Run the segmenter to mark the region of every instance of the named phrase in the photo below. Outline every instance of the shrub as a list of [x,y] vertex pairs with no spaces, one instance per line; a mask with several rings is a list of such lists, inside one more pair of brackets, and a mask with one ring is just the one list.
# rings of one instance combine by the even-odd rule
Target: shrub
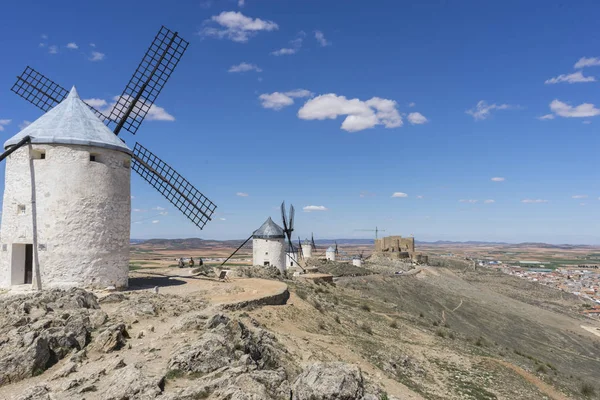
[[338,315],[335,315],[334,319],[336,323],[337,322],[339,324],[341,324],[341,321]]
[[445,338],[446,337],[446,333],[443,329],[439,329],[436,331],[436,335],[442,338]]
[[419,317],[423,318],[424,316],[425,315],[421,312],[419,315]]
[[547,371],[545,367],[546,366],[539,364],[541,365],[538,365],[535,371],[541,373],[545,373],[543,374],[547,373]]
[[313,299],[313,305],[315,308],[316,309],[322,313],[324,312],[324,311],[323,307],[319,301],[315,299],[314,301]]
[[368,304],[364,303],[361,305],[361,309],[365,311],[370,312],[371,310]]
[[475,343],[476,346],[485,346],[485,342],[483,338],[481,337],[477,338],[477,339]]
[[449,332],[449,333],[448,335],[450,339],[455,339],[455,336],[454,332]]
[[434,325],[432,326],[438,326],[439,325],[438,321],[434,321],[432,324]]
[[318,326],[320,330],[326,330],[326,326],[324,322],[319,322]]
[[398,327],[398,325],[396,321],[392,321],[390,324],[390,327],[394,329],[397,329]]
[[297,290],[296,293],[300,299],[301,298],[302,300],[306,300],[307,298],[307,293],[305,291],[301,290]]
[[370,325],[366,323],[362,323],[361,326],[360,326],[363,331],[371,335],[373,334],[373,333],[372,329]]
[[591,397],[591,396],[595,395],[595,389],[591,384],[587,383],[583,383],[580,390],[582,395],[583,395],[587,397]]

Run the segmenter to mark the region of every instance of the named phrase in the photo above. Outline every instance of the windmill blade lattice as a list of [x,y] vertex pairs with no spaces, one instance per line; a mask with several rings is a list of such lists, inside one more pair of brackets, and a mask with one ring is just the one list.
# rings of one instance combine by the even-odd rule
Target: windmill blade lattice
[[[69,91],[29,66],[20,74],[11,89],[12,91],[40,109],[44,112],[46,112],[54,107],[65,99]],[[109,120],[108,117],[88,104],[91,109],[101,121],[108,125]]]
[[177,32],[173,32],[162,26],[117,102],[110,114],[109,118],[117,123],[114,134],[119,134],[122,127],[131,133],[135,134],[186,50],[189,43],[179,36]]
[[133,150],[132,165],[132,169],[136,172],[152,186],[156,189],[172,204],[178,209],[193,223],[201,229],[209,221],[216,208],[215,204],[207,198],[183,177],[167,164],[151,152],[137,142]]

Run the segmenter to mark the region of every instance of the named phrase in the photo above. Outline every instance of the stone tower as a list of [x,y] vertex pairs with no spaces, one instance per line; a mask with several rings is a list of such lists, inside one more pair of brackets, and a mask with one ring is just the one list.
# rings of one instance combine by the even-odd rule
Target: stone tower
[[6,142],[3,148],[8,149],[29,135],[31,141],[18,149],[6,159],[5,185],[0,234],[0,287],[8,288],[18,285],[31,285],[37,289],[56,287],[128,287],[130,223],[130,172],[131,150],[98,119],[73,88],[66,99]]
[[285,234],[283,228],[274,223],[270,216],[260,228],[253,232],[253,265],[266,266],[275,266],[283,273],[286,269]]

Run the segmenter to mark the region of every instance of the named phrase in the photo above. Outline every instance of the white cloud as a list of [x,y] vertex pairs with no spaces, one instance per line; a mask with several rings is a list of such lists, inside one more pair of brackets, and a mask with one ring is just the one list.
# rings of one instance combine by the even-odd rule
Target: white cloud
[[245,3],[245,0],[238,0],[238,6],[240,7],[244,7]]
[[[175,117],[167,112],[164,108],[152,104],[148,110],[146,117],[147,120],[162,121],[175,121]],[[116,118],[121,117],[129,107],[129,103],[133,100],[130,96],[115,96],[112,103],[109,104],[108,107],[103,110],[98,110],[108,115],[111,113],[114,107],[119,104],[118,110],[122,110],[117,116]],[[143,110],[147,109],[144,98],[140,98],[133,110],[139,114],[141,114]],[[102,101],[99,99],[92,99],[98,101]]]
[[543,199],[524,199],[520,201],[523,203],[547,203],[550,201]]
[[595,116],[600,115],[600,109],[595,108],[594,104],[584,103],[574,107],[555,99],[550,104],[550,109],[557,115],[563,117],[573,117],[577,118],[586,117],[591,117]]
[[131,210],[134,212],[146,212],[147,210],[135,208]]
[[563,82],[570,83],[579,83],[592,82],[596,81],[596,78],[592,76],[586,76],[588,77],[583,76],[582,71],[578,71],[571,74],[565,75],[567,74],[562,74],[556,77],[546,80],[544,84],[555,84]]
[[551,120],[555,118],[554,114],[548,114],[538,117],[537,118],[537,119],[542,120]]
[[425,197],[421,195],[417,195],[416,198],[418,199],[422,199]]
[[495,203],[495,200],[491,199],[486,199],[488,200],[484,200],[485,205],[486,204],[490,204]]
[[89,46],[95,48],[96,46],[96,44],[94,43],[89,43]]
[[585,206],[586,204],[587,203],[582,203],[584,202],[578,204],[581,206]]
[[163,211],[165,210],[165,208],[158,206],[154,207],[153,206],[152,210]]
[[497,182],[501,182],[505,181],[505,178],[503,177],[495,177],[491,178],[491,181]]
[[107,101],[103,99],[93,98],[89,98],[91,99],[84,99],[83,101],[90,106],[95,108],[98,109],[99,109],[108,105]]
[[572,198],[575,199],[581,199],[586,198],[589,196],[585,195],[573,195]]
[[581,57],[574,66],[574,68],[581,68],[595,66],[600,66],[600,57],[589,57],[591,58]]
[[413,107],[417,104],[414,102],[410,102],[408,106],[412,108]]
[[459,201],[459,202],[464,203],[476,203],[479,201],[475,199],[462,199],[460,200]]
[[269,54],[277,56],[286,55],[290,55],[294,54],[299,50],[295,48],[281,48],[281,49],[274,51]]
[[78,49],[79,47],[76,43],[72,42],[71,42],[66,45],[66,47],[69,49]]
[[39,43],[38,47],[39,46],[41,48],[45,47],[47,45],[44,43]]
[[474,108],[466,111],[466,113],[472,116],[476,120],[483,120],[489,117],[493,110],[504,110],[509,109],[514,107],[507,104],[493,104],[489,105],[485,100],[480,100]]
[[368,191],[361,191],[359,195],[361,198],[368,197],[373,197],[377,195]]
[[105,58],[105,54],[100,52],[94,51],[93,50],[89,59],[90,61],[94,62],[101,61]]
[[410,123],[414,125],[419,124],[424,124],[428,122],[427,118],[418,112],[409,113],[407,118],[409,122]]
[[249,195],[248,193],[242,192],[238,192],[237,191],[236,196],[243,197],[248,197]]
[[394,198],[405,198],[409,196],[405,193],[401,192],[394,192],[391,197]]
[[318,31],[315,31],[315,38],[320,45],[320,46],[324,47],[330,45],[331,45],[331,43],[325,39],[324,34],[320,31],[316,30]]
[[161,222],[158,220],[154,220],[153,219],[152,224],[157,224]]
[[135,199],[135,196],[131,195],[130,197],[131,199]]
[[334,119],[340,116],[347,115],[341,126],[341,129],[351,132],[372,128],[377,125],[383,125],[387,128],[392,128],[399,127],[403,125],[402,119],[396,108],[397,103],[391,100],[374,97],[366,101],[362,101],[358,99],[348,99],[343,96],[339,96],[333,93],[329,93],[317,97],[306,102],[302,108],[298,111],[298,118],[308,120],[315,120]]
[[42,34],[41,37],[42,39],[47,40],[48,38],[49,37],[45,34]]
[[327,210],[329,209],[324,206],[309,205],[309,206],[302,207],[305,212],[322,211],[329,211]]
[[262,72],[262,69],[257,66],[257,65],[244,62],[240,63],[241,64],[231,66],[227,72],[234,73],[251,71]]
[[163,216],[169,215],[168,214],[168,212],[167,211],[163,211],[158,213]]
[[12,120],[10,119],[0,119],[0,131],[4,131],[6,125],[10,124]]
[[225,221],[227,219],[222,217],[221,217],[219,218],[221,221]]
[[20,124],[19,125],[19,129],[23,130],[24,129],[32,123],[31,121],[25,120]]
[[268,94],[266,93],[259,96],[260,101],[263,108],[278,110],[282,109],[284,107],[294,104],[294,98],[299,98],[308,97],[312,96],[312,92],[304,89],[298,89],[282,93],[280,92],[276,92]]
[[587,121],[582,121],[583,124],[590,124],[593,122],[589,120],[585,120]]
[[51,54],[57,54],[58,52],[58,46],[54,45],[50,46],[49,45],[48,53]]
[[258,18],[253,19],[244,15],[240,12],[228,11],[219,13],[219,15],[211,17],[206,23],[214,22],[221,27],[206,27],[198,33],[203,36],[209,36],[216,37],[220,39],[227,38],[235,42],[244,43],[248,41],[250,37],[254,36],[261,31],[270,31],[277,30],[278,26],[275,22],[262,20]]

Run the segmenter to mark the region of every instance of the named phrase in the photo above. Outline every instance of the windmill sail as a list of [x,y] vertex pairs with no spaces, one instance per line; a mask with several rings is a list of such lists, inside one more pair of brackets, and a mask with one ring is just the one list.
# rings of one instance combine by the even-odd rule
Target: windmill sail
[[[11,89],[12,91],[45,112],[53,108],[65,99],[68,95],[69,91],[32,68],[27,66],[21,75],[20,74]],[[108,125],[109,120],[108,117],[88,104],[91,109],[101,121]]]
[[189,43],[179,36],[177,32],[173,32],[162,26],[124,90],[111,112],[110,119],[116,122],[115,134],[119,134],[120,130],[124,128],[131,133],[135,134],[186,50]]
[[132,163],[132,169],[136,172],[156,189],[170,202],[178,209],[193,223],[201,229],[209,221],[217,206],[207,198],[183,177],[167,164],[151,152],[137,142],[133,150]]

